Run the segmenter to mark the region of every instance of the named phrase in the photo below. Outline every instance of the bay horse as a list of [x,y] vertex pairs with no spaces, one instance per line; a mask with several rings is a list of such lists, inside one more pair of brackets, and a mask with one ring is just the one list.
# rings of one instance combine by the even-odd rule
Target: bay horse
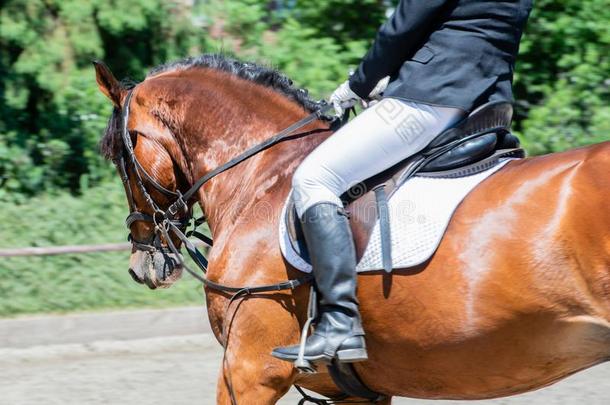
[[[390,403],[392,396],[472,400],[509,396],[546,386],[578,371],[609,360],[610,351],[610,141],[569,151],[514,161],[479,185],[459,206],[436,253],[426,264],[414,269],[395,269],[391,276],[376,272],[358,275],[358,293],[370,360],[354,365],[366,386],[386,396],[385,403]],[[122,148],[118,125],[128,91],[133,93],[127,125],[138,161],[157,183],[172,191],[184,190],[206,173],[314,111],[316,104],[277,71],[208,54],[157,68],[132,90],[121,85],[104,65],[96,64],[97,82],[102,92],[113,102],[115,110],[102,142],[103,154],[115,160]],[[209,253],[208,279],[227,285],[262,285],[297,278],[301,275],[284,261],[277,243],[279,214],[290,189],[292,173],[306,155],[329,136],[328,123],[318,119],[303,129],[320,133],[277,144],[208,181],[194,199],[204,210],[215,243]],[[272,348],[297,343],[306,314],[309,289],[301,287],[292,290],[246,296],[225,312],[230,295],[206,288],[207,309],[213,333],[227,348],[217,381],[217,403],[273,404],[295,384],[330,397],[341,394],[327,373],[299,374],[292,365],[271,357]],[[147,261],[135,244],[130,261],[130,272],[136,280],[153,288],[170,286],[182,270],[171,258]],[[133,208],[153,216],[135,182],[133,168],[127,168],[127,193]],[[135,220],[130,229],[135,240],[150,240],[154,224]],[[170,202],[166,195],[143,180],[156,204],[165,209]],[[230,321],[231,334],[227,343],[223,331]],[[387,276],[393,285],[388,295],[384,289]]]

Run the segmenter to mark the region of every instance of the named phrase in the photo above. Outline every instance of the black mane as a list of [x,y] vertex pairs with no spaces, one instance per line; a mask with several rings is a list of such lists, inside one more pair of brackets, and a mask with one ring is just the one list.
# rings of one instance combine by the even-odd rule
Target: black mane
[[164,72],[175,70],[183,70],[193,68],[208,68],[225,72],[238,77],[270,88],[280,93],[299,104],[306,110],[310,112],[314,112],[320,107],[320,103],[311,99],[308,94],[307,90],[299,88],[293,86],[293,81],[275,69],[249,62],[242,61],[220,54],[205,54],[200,56],[185,58],[181,60],[158,66],[150,71],[147,77],[151,77]]
[[[148,73],[147,78],[166,72],[176,70],[183,70],[193,68],[208,68],[222,71],[246,80],[268,87],[292,100],[309,112],[317,111],[320,107],[321,103],[310,98],[307,91],[293,86],[292,80],[275,69],[249,62],[242,61],[220,54],[206,54],[196,57],[190,57],[155,67]],[[115,108],[108,124],[100,145],[101,152],[104,157],[110,160],[114,159],[121,151],[122,146],[120,133],[121,129],[121,109]],[[330,120],[330,118],[322,117],[323,119]]]

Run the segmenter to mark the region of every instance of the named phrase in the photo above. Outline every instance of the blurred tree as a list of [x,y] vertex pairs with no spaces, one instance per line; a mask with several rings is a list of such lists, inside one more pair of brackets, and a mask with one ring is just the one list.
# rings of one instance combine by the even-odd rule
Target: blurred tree
[[38,190],[62,187],[77,191],[83,183],[97,182],[111,172],[98,156],[96,146],[111,107],[95,88],[90,61],[96,57],[106,60],[120,78],[126,75],[142,77],[146,67],[188,54],[200,52],[204,36],[192,19],[193,13],[189,1],[135,0],[127,2],[116,0],[9,0],[2,3],[0,11],[0,145],[0,199],[5,199],[17,192],[32,193]]
[[300,0],[277,2],[286,4],[286,11],[283,15],[289,15],[298,20],[303,26],[314,30],[317,37],[329,37],[335,40],[345,51],[351,42],[358,41],[370,42],[374,38],[379,27],[390,8],[390,2],[382,0],[320,0],[316,1]]
[[[376,13],[371,12],[372,17],[357,16],[360,9],[351,1],[326,0],[317,2],[294,0],[243,0],[238,2],[209,1],[203,6],[204,12],[213,22],[210,28],[210,42],[216,48],[228,53],[233,53],[243,58],[274,66],[293,79],[297,85],[308,89],[314,97],[320,98],[328,96],[338,82],[347,78],[350,68],[354,68],[366,49],[381,21],[385,8],[382,1],[361,1],[366,10],[376,8]],[[350,31],[344,27],[349,21],[354,22],[359,18],[361,24],[358,35],[351,37]],[[370,36],[363,33],[370,30]]]
[[[20,197],[15,192],[28,193],[59,187],[76,191],[89,184],[96,184],[110,173],[109,166],[98,157],[96,145],[111,108],[94,86],[90,58],[105,59],[119,77],[142,78],[145,69],[156,64],[206,50],[232,52],[242,58],[274,65],[291,77],[300,86],[309,88],[315,97],[326,97],[357,63],[374,37],[376,30],[395,1],[383,0],[247,0],[233,1],[211,0],[135,0],[128,2],[116,0],[7,0],[0,4],[0,199]],[[608,139],[610,120],[609,94],[610,82],[610,0],[539,0],[535,4],[523,41],[516,71],[515,91],[517,102],[516,128],[531,153],[544,153]]]
[[534,3],[534,8],[523,39],[516,71],[515,94],[517,102],[517,128],[530,153],[535,154],[557,151],[610,139],[610,23],[610,0],[539,0]]

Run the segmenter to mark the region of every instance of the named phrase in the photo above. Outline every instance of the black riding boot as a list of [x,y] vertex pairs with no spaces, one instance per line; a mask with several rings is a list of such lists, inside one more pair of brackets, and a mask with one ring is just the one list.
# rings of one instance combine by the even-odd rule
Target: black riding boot
[[[302,226],[309,253],[312,260],[313,272],[317,289],[320,295],[320,315],[313,334],[306,339],[304,360],[328,362],[335,359],[341,362],[354,362],[366,360],[367,355],[356,295],[356,255],[350,225],[343,209],[331,203],[319,203],[309,208],[303,215]],[[293,361],[298,357],[299,345],[273,349],[272,355],[282,360]]]

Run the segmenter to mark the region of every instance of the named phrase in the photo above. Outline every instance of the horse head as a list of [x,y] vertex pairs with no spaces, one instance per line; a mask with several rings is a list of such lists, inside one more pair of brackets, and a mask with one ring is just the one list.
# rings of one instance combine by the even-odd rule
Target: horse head
[[[180,157],[180,152],[175,150],[170,130],[155,116],[153,110],[144,105],[146,98],[141,96],[136,88],[121,84],[103,63],[95,61],[96,79],[100,90],[113,104],[114,110],[101,143],[102,153],[114,163],[122,179],[130,211],[126,224],[129,229],[129,239],[132,243],[132,250],[129,264],[129,273],[134,280],[153,289],[160,287],[167,288],[180,278],[182,271],[182,259],[176,251],[180,248],[180,240],[167,232],[168,225],[162,214],[180,197],[179,190],[186,182],[182,170],[171,156]],[[185,206],[172,220],[175,226],[182,227],[190,218],[190,206]],[[169,249],[170,242],[176,249]]]

